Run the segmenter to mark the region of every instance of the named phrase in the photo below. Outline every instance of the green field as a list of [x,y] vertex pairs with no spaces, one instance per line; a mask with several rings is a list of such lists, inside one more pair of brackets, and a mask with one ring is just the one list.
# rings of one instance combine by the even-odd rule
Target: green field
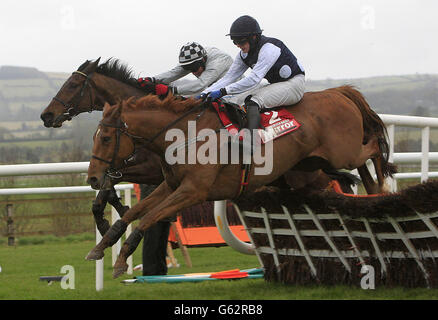
[[[84,257],[94,245],[94,241],[83,240],[90,237],[71,236],[67,238],[52,239],[40,244],[19,245],[15,247],[8,247],[4,243],[0,245],[0,265],[2,269],[0,276],[0,299],[11,299],[26,300],[30,299],[69,300],[114,299],[133,300],[137,299],[154,300],[238,300],[247,299],[251,300],[340,299],[354,300],[359,299],[419,299],[434,300],[438,299],[438,289],[428,289],[378,288],[374,290],[363,290],[359,288],[342,286],[329,287],[319,286],[294,286],[267,282],[262,279],[222,280],[193,283],[155,284],[122,284],[119,280],[133,278],[127,275],[115,280],[111,278],[112,271],[110,249],[104,259],[105,267],[104,291],[95,291],[95,262],[85,261]],[[240,254],[227,246],[217,248],[188,248],[193,265],[192,269],[187,267],[179,249],[174,250],[177,259],[182,267],[169,269],[169,274],[177,274],[197,272],[213,272],[238,268],[242,269],[259,267],[257,257]],[[61,276],[60,270],[63,265],[72,265],[75,271],[75,289],[63,289],[57,281],[51,285],[39,280],[39,276]],[[134,265],[141,263],[141,243],[134,255]],[[133,276],[141,275],[140,271],[135,271]]]

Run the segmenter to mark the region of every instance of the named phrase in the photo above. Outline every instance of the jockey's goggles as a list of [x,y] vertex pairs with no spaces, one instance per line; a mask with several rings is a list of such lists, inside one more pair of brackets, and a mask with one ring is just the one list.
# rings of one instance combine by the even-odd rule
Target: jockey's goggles
[[185,70],[192,72],[197,72],[201,66],[205,65],[204,64],[202,60],[199,60],[187,65],[182,65],[182,68]]
[[237,37],[232,39],[234,44],[237,45],[242,45],[250,41],[249,40],[247,37],[241,37],[237,38]]

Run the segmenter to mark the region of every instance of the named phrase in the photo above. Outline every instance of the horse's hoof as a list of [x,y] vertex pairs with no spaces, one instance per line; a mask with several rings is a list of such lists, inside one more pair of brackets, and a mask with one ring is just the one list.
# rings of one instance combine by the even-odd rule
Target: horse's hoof
[[115,279],[122,275],[127,271],[128,267],[129,266],[125,263],[124,265],[119,265],[118,267],[117,263],[114,267],[113,274],[113,278]]
[[88,260],[99,260],[103,258],[104,256],[104,251],[95,248],[89,252],[85,259]]

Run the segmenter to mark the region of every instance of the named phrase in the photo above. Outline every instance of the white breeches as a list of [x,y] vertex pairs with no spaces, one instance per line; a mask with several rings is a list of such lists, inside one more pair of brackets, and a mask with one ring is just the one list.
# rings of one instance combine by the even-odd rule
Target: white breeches
[[248,95],[252,95],[251,99],[255,102],[262,108],[269,108],[286,105],[292,105],[300,101],[304,94],[305,90],[305,76],[300,74],[286,81],[270,84],[266,82],[263,82],[253,89],[237,95],[224,97],[224,100],[242,105],[244,104],[244,100]]

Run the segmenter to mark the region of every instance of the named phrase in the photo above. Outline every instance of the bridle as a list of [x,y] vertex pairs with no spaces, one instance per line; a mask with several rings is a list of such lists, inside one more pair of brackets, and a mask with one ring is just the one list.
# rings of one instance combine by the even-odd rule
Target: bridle
[[[120,179],[123,175],[119,170],[122,168],[115,168],[116,157],[117,157],[120,147],[120,140],[121,134],[124,134],[131,138],[141,138],[143,137],[138,137],[131,134],[127,132],[127,125],[119,119],[116,125],[105,123],[101,120],[98,124],[105,127],[116,128],[116,143],[111,160],[107,160],[99,157],[93,154],[91,157],[110,165],[106,170],[104,174],[113,179]],[[135,144],[133,140],[134,149],[133,153],[123,160],[123,164],[127,165],[130,159],[134,157],[135,151]]]
[[91,86],[92,81],[91,77],[92,76],[80,71],[75,71],[71,74],[77,74],[82,76],[85,77],[85,78],[84,82],[80,91],[75,94],[71,100],[70,103],[67,103],[55,96],[52,99],[60,103],[65,107],[66,111],[66,112],[61,115],[63,116],[67,116],[71,118],[81,113],[78,109],[80,108],[79,106],[74,104],[78,98],[81,99],[84,95],[86,88],[89,87],[89,94],[91,109],[88,111],[91,112],[95,110],[93,106],[93,100]]
[[181,120],[185,117],[199,109],[203,109],[197,116],[195,121],[197,121],[200,117],[206,110],[205,106],[206,105],[202,103],[196,107],[189,110],[182,115],[178,118],[167,125],[163,128],[151,138],[147,138],[138,136],[132,134],[127,131],[128,125],[119,118],[117,124],[104,123],[102,119],[98,124],[104,127],[115,128],[116,130],[116,143],[111,160],[107,160],[99,157],[93,154],[91,157],[95,159],[103,162],[110,165],[105,171],[105,175],[113,179],[120,179],[123,175],[119,170],[124,167],[115,168],[116,157],[117,157],[120,147],[120,140],[121,134],[125,134],[127,136],[131,139],[134,146],[133,152],[126,158],[122,160],[124,165],[127,166],[134,157],[136,152],[136,140],[141,140],[145,142],[140,147],[145,147],[148,145],[152,145],[154,141],[171,127]]

